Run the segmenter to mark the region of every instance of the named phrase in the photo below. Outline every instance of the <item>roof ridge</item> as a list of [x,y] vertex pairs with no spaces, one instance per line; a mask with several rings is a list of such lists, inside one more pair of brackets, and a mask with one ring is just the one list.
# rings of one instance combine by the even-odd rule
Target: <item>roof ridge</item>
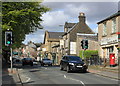
[[113,18],[113,17],[120,16],[120,11],[117,12],[103,19],[96,24],[99,24],[105,21]]

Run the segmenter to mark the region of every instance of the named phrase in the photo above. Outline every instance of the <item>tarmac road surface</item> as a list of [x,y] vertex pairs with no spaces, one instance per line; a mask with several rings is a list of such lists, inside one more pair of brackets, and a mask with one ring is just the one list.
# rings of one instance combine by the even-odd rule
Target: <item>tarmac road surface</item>
[[81,86],[94,85],[98,86],[98,85],[102,86],[101,85],[105,86],[106,85],[111,86],[109,85],[113,86],[117,86],[118,85],[118,81],[117,79],[113,79],[106,77],[105,77],[95,74],[88,72],[89,73],[75,72],[67,73],[66,71],[62,71],[58,68],[60,67],[54,66],[50,67],[48,66],[42,67],[38,65],[39,66],[35,65],[37,66],[34,65],[33,67],[31,66],[26,66],[19,68],[18,67],[18,72],[22,81],[23,85],[24,86],[31,84],[30,86],[32,85],[49,84],[60,84],[58,85],[63,84],[73,84],[71,85],[75,84]]

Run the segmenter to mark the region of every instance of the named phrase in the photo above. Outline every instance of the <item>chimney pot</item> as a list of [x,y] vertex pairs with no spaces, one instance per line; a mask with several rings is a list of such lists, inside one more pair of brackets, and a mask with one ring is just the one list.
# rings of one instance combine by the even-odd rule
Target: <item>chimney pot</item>
[[86,17],[85,18],[85,13],[81,12],[80,11],[78,18],[79,18],[79,22],[85,23]]
[[86,15],[82,12],[81,11],[80,16],[84,16]]

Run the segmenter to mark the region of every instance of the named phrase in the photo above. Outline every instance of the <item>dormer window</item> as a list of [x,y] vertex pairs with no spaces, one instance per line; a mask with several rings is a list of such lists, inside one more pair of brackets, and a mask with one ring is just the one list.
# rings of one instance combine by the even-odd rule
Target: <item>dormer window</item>
[[106,36],[107,34],[107,28],[106,23],[107,22],[103,23],[103,36]]
[[116,18],[112,19],[112,33],[115,33],[116,31]]

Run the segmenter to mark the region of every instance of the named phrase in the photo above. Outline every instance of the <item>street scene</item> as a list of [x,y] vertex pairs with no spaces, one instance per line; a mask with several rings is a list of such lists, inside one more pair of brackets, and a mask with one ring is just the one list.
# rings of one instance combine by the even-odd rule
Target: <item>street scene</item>
[[[111,86],[117,86],[118,82],[118,80],[117,79],[103,76],[92,73],[90,73],[94,71],[92,70],[88,70],[90,71],[85,73],[81,72],[74,72],[68,73],[65,71],[60,71],[59,67],[57,66],[50,67],[46,66],[43,67],[39,66],[32,66],[34,67],[28,66],[27,66],[20,68],[20,67],[15,70],[14,68],[14,73],[15,71],[19,73],[19,78],[18,75],[14,76],[14,80],[12,84],[22,84],[23,86],[27,86],[29,83],[30,85],[31,86],[31,83],[34,86],[34,85],[47,84],[64,84],[62,85],[67,84],[65,85],[69,84],[73,85],[74,84],[82,86],[86,86],[90,84],[94,86],[95,84],[96,86],[100,84],[102,85],[106,84],[107,86],[107,84]],[[3,85],[4,83],[6,86],[6,83],[11,84],[11,82],[9,81],[5,81],[4,79],[6,78],[3,78]],[[114,73],[111,75],[115,75]],[[20,81],[19,79],[20,77]]]
[[1,66],[2,64],[1,79],[1,86],[8,86],[6,85],[15,86],[40,86],[47,85],[45,86],[51,85],[53,86],[56,85],[82,86],[119,86],[120,82],[120,78],[119,74],[120,74],[119,68],[120,56],[120,2],[72,2],[68,2],[64,1],[58,2],[43,1],[41,2],[2,2],[2,28],[1,33],[2,31],[1,49],[0,54],[1,52],[2,61]]

